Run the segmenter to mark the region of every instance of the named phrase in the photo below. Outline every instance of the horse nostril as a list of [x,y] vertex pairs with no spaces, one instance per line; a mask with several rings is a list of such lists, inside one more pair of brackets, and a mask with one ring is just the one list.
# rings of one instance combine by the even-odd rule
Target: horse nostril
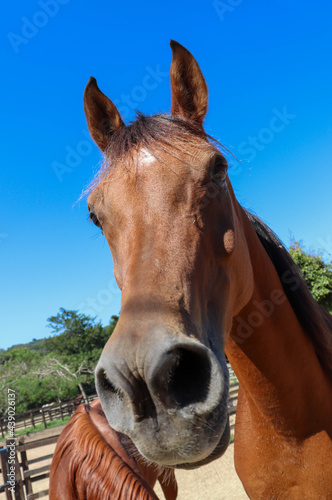
[[117,396],[121,399],[123,398],[123,394],[122,391],[114,386],[109,379],[105,370],[101,368],[102,369],[99,369],[96,375],[96,376],[100,389],[104,390]]
[[163,403],[167,408],[184,408],[192,404],[203,403],[207,398],[209,393],[211,374],[211,363],[209,358],[205,351],[190,348],[186,347],[178,347],[167,352],[155,371],[152,376],[151,385],[152,389],[155,394]]
[[125,393],[120,389],[113,384],[107,375],[107,372],[101,367],[96,369],[96,387],[99,398],[102,404],[111,404],[114,408],[114,406],[118,406],[123,404],[125,397]]
[[108,362],[108,370],[104,369],[101,362],[96,370],[96,383],[97,393],[102,405],[104,409],[109,409],[110,413],[109,415],[114,417],[117,421],[119,415],[126,413],[126,417],[130,419],[132,415],[135,422],[139,422],[145,418],[152,417],[155,415],[155,408],[149,393],[145,382],[141,379],[137,379],[129,372],[125,375],[118,370],[114,364]]

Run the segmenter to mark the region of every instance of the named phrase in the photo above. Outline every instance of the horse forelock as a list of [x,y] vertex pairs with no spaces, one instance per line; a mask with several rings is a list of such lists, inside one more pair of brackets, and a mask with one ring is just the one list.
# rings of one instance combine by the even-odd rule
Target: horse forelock
[[183,163],[190,162],[190,158],[198,151],[218,150],[223,154],[233,155],[218,141],[207,133],[193,121],[184,119],[173,115],[159,114],[148,116],[138,112],[135,120],[115,131],[109,141],[104,160],[98,173],[81,197],[88,195],[96,186],[106,180],[116,164],[120,164],[126,169],[138,164],[141,158],[145,160],[154,158],[163,164],[165,156],[169,155]]

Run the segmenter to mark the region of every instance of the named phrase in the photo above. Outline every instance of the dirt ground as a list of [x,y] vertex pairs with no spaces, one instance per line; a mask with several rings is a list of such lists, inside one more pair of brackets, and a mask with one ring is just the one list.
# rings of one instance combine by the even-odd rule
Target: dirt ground
[[[234,447],[230,445],[224,456],[213,463],[193,471],[176,471],[176,476],[178,481],[179,491],[178,500],[240,500],[248,498],[244,491],[242,485],[235,472],[233,461]],[[56,445],[49,445],[42,448],[32,449],[27,452],[28,460],[53,453]],[[27,442],[52,436],[60,433],[62,428],[58,427],[36,433],[26,438],[25,442]],[[33,493],[48,489],[48,480],[43,480],[33,484]],[[165,499],[158,484],[155,489],[157,496],[161,499]],[[33,465],[33,468],[41,467],[51,462],[48,460]],[[5,493],[0,493],[0,500],[5,500]]]
[[[248,498],[236,473],[234,467],[233,459],[234,455],[234,447],[232,443],[227,450],[224,456],[210,464],[192,471],[175,471],[179,489],[178,500],[240,500]],[[158,483],[155,489],[157,495],[160,499],[164,498]]]

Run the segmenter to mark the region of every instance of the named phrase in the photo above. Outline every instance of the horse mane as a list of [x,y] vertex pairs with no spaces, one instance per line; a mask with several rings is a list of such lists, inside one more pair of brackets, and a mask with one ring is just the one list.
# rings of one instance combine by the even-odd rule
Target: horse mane
[[254,228],[257,235],[274,266],[282,283],[283,289],[301,325],[311,340],[318,358],[321,364],[332,380],[332,316],[319,304],[315,301],[304,280],[300,271],[292,259],[289,253],[274,232],[260,219],[255,215],[247,211],[245,211]]
[[128,456],[128,461],[124,461],[117,451],[107,443],[92,423],[89,413],[90,406],[82,404],[76,411],[60,436],[52,462],[50,476],[50,499],[86,499],[103,500],[111,498],[115,500],[158,500],[152,489],[140,474],[139,469],[135,470],[131,465],[133,458]]

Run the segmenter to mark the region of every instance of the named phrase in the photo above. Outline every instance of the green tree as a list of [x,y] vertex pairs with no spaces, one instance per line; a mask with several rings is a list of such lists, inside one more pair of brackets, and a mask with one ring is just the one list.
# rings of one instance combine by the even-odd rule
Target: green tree
[[71,400],[80,393],[84,396],[85,389],[94,388],[94,369],[104,346],[114,329],[118,320],[118,316],[112,316],[110,323],[104,328],[100,323],[95,324],[94,319],[74,311],[60,309],[59,313],[49,319],[49,323],[55,334],[51,337],[6,350],[0,350],[0,413],[5,413],[8,406],[7,401],[7,389],[10,388],[16,391],[16,409],[18,413],[56,401]]
[[53,329],[53,333],[57,333],[57,335],[44,340],[44,345],[47,351],[63,356],[69,356],[71,357],[79,355],[80,358],[84,357],[84,359],[96,361],[100,354],[109,337],[115,328],[118,318],[117,316],[112,316],[110,324],[106,327],[102,327],[100,323],[95,324],[94,318],[78,313],[78,311],[66,310],[63,307],[58,314],[48,319],[49,327]]
[[41,406],[42,404],[56,400],[60,401],[63,394],[65,399],[71,399],[71,394],[77,395],[77,388],[73,392],[73,384],[63,383],[62,380],[44,372],[50,365],[50,357],[45,355],[41,352],[32,351],[27,348],[17,348],[8,351],[0,357],[0,409],[1,413],[5,413],[8,407],[7,400],[7,389],[9,388],[16,391],[16,411],[19,413],[27,410],[31,408]]
[[294,242],[290,247],[289,251],[294,261],[299,268],[315,300],[331,313],[332,313],[332,262],[325,263],[321,256],[313,252],[306,252],[303,247],[299,242]]
[[58,314],[48,319],[49,325],[57,335],[44,340],[44,345],[47,351],[51,356],[49,366],[43,371],[45,375],[49,375],[53,374],[59,378],[63,378],[72,383],[76,383],[84,399],[86,399],[84,385],[92,387],[94,384],[94,370],[103,348],[116,325],[118,317],[113,315],[109,326],[104,328],[100,323],[95,324],[94,319],[78,312],[61,308]]

